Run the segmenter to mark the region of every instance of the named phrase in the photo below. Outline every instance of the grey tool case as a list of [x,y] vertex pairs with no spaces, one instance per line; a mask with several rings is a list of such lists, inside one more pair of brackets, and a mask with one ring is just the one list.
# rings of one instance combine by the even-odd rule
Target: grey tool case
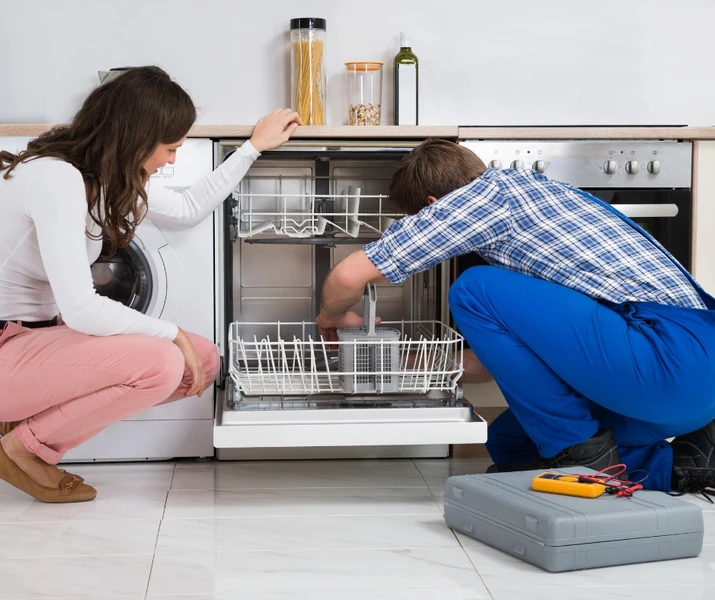
[[[558,572],[698,556],[702,549],[704,530],[702,512],[698,506],[657,491],[636,491],[632,498],[620,498],[608,494],[592,499],[538,492],[531,488],[532,479],[545,470],[505,473],[452,476],[445,483],[444,514],[447,525],[457,531],[549,571]],[[593,474],[589,468],[552,469],[551,472]]]

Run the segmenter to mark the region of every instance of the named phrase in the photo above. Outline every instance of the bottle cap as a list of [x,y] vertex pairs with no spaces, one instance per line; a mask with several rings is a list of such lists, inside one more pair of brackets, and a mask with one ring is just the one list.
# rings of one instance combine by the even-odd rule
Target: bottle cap
[[326,20],[322,18],[315,18],[312,17],[308,18],[294,18],[290,20],[290,30],[299,29],[317,29],[326,30]]
[[403,47],[411,47],[411,39],[408,33],[404,32],[400,32],[400,46]]

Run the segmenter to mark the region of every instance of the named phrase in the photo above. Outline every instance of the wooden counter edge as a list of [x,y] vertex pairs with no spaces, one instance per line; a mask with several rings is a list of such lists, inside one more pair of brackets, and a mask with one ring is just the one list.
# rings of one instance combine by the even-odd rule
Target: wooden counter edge
[[[395,126],[364,127],[332,126],[318,127],[307,126],[299,128],[294,135],[294,139],[424,139],[430,137],[439,137],[451,139],[538,140],[578,140],[601,139],[619,140],[638,139],[708,140],[715,139],[715,127],[518,127],[468,127],[446,126],[417,126],[413,127]],[[190,132],[190,137],[219,138],[248,138],[253,130],[253,125],[195,125]],[[37,136],[54,126],[53,124],[0,124],[0,136]]]

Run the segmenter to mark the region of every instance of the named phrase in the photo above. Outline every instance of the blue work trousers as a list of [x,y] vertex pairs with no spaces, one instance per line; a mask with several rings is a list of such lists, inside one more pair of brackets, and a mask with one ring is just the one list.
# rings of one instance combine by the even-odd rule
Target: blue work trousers
[[477,356],[493,376],[510,408],[490,426],[487,447],[494,462],[500,465],[516,465],[540,456],[548,458],[593,436],[599,429],[612,427],[621,458],[629,470],[644,469],[649,475],[643,486],[652,489],[671,490],[672,449],[665,438],[693,432],[715,418],[715,314],[708,296],[709,311],[649,303],[609,304],[563,286],[497,267],[474,267],[464,272],[451,288],[449,302],[456,325]]

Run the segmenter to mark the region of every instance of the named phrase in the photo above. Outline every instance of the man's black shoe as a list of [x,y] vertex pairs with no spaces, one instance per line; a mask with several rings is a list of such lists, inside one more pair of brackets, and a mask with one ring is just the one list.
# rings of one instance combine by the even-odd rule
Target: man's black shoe
[[597,431],[595,435],[588,440],[565,449],[552,458],[538,458],[525,464],[508,466],[492,465],[487,469],[487,473],[545,469],[553,469],[577,466],[587,467],[596,471],[600,471],[610,466],[621,463],[615,439],[611,429]]
[[686,435],[676,437],[671,443],[673,454],[673,463],[671,479],[671,486],[674,491],[684,494],[704,492],[705,488],[715,488],[715,420],[704,427]]

